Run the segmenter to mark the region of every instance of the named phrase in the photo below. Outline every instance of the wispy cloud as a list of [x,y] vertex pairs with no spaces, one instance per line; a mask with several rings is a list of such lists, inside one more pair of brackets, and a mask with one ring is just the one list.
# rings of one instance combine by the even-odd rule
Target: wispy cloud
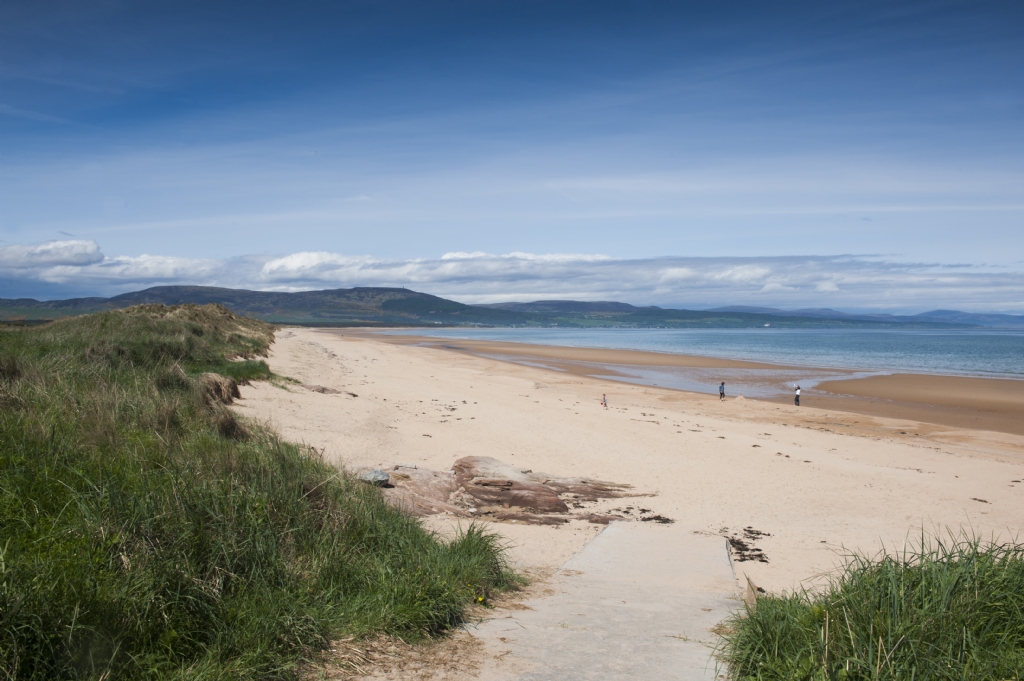
[[880,257],[845,255],[748,258],[734,257],[672,257],[624,259],[597,254],[560,254],[453,252],[431,259],[388,259],[328,252],[299,252],[281,256],[249,256],[228,259],[190,258],[150,255],[106,257],[95,242],[74,240],[32,245],[13,245],[0,248],[0,278],[43,285],[57,284],[89,294],[111,294],[158,285],[187,284],[284,291],[371,286],[406,287],[471,303],[545,299],[611,300],[668,306],[703,306],[738,304],[792,307],[827,307],[915,312],[940,307],[976,311],[991,310],[1024,312],[1024,270],[977,265],[900,262]]
[[6,104],[0,103],[0,115],[11,116],[31,120],[65,125],[70,124],[70,121],[54,116],[39,112],[23,109]]

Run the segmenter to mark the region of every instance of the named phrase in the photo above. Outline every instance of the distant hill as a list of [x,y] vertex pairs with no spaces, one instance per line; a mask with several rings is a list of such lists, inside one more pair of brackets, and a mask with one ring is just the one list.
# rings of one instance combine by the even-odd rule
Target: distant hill
[[729,306],[707,310],[708,312],[743,313],[751,313],[780,316],[795,316],[886,323],[905,323],[914,324],[926,322],[998,328],[1024,328],[1024,315],[1016,315],[981,313],[971,313],[949,310],[937,310],[911,315],[869,314],[846,313],[826,308],[786,310],[771,308],[740,306]]
[[[162,286],[106,298],[91,297],[57,301],[38,301],[31,299],[0,299],[0,320],[30,322],[149,303],[170,305],[220,303],[238,313],[277,323],[316,326],[550,326],[587,327],[688,328],[797,327],[835,328],[858,327],[963,327],[981,324],[966,313],[940,311],[907,317],[887,315],[851,315],[831,310],[782,311],[771,308],[729,307],[703,311],[634,306],[626,303],[553,300],[473,306],[402,288],[363,287],[301,292],[268,292],[197,286]],[[988,317],[1018,318],[1007,315],[984,315]]]
[[600,301],[592,302],[565,300],[542,300],[531,302],[513,302],[482,305],[478,306],[493,309],[498,309],[531,314],[553,315],[576,314],[629,314],[641,308],[625,303]]
[[948,310],[936,310],[912,316],[916,319],[939,321],[947,323],[958,323],[973,324],[990,327],[1015,328],[1024,328],[1024,315],[989,314],[985,313],[970,313]]
[[427,294],[399,288],[357,288],[288,293],[255,291],[199,286],[163,286],[106,298],[89,298],[42,302],[29,299],[0,299],[0,316],[9,319],[21,317],[28,319],[51,318],[119,308],[148,303],[171,305],[186,303],[200,304],[220,303],[238,313],[274,322],[313,325],[374,325],[515,324],[521,316],[506,311],[481,309]]

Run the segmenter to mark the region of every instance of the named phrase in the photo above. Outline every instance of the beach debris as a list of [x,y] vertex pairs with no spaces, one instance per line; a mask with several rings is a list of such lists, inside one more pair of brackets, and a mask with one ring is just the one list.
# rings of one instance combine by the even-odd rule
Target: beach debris
[[362,471],[357,474],[357,479],[364,482],[377,486],[383,486],[389,483],[391,476],[386,472],[380,469],[375,469],[371,470],[366,470]]
[[763,537],[770,537],[771,535],[748,526],[739,533],[727,534],[727,528],[723,528],[722,533],[726,538],[736,562],[742,562],[753,561],[765,563],[769,562],[767,557],[761,549],[755,546],[754,542]]
[[744,574],[746,581],[746,587],[743,597],[743,601],[752,612],[756,610],[757,600],[760,594],[766,593],[764,589],[758,586],[752,581],[750,577]]
[[659,514],[647,516],[640,518],[641,522],[655,522],[659,524],[671,524],[675,522],[673,519],[663,516]]
[[651,509],[626,506],[627,507],[612,509],[613,513],[621,514],[621,519],[625,519],[638,520],[642,522],[655,522],[659,524],[671,524],[675,522],[673,519],[654,513]]

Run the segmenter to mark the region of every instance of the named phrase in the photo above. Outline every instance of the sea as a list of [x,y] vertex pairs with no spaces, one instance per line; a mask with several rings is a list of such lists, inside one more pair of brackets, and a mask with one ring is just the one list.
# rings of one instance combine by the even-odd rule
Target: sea
[[922,329],[918,328],[798,329],[762,328],[727,329],[527,328],[458,328],[396,330],[389,332],[449,339],[468,339],[576,347],[613,348],[723,358],[808,368],[804,371],[759,372],[756,381],[749,371],[655,370],[609,366],[622,376],[608,376],[626,382],[711,392],[720,380],[728,380],[750,396],[774,397],[790,390],[794,381],[809,389],[822,380],[839,377],[837,371],[852,371],[856,377],[892,373],[919,373],[1015,379],[1024,379],[1024,331],[993,329]]

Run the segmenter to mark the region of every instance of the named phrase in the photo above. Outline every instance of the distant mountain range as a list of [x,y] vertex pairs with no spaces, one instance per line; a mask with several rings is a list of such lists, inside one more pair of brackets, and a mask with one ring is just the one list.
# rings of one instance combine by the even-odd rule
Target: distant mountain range
[[402,288],[357,288],[287,293],[254,291],[200,286],[161,286],[108,298],[94,297],[42,302],[32,299],[0,299],[0,320],[32,322],[143,304],[220,303],[238,313],[277,323],[316,326],[533,326],[679,328],[801,327],[834,328],[863,327],[907,327],[962,328],[974,326],[1024,328],[1024,316],[983,314],[938,310],[917,315],[849,314],[827,309],[788,310],[735,306],[704,310],[667,309],[658,307],[639,307],[624,303],[557,300],[485,305],[469,305]]

